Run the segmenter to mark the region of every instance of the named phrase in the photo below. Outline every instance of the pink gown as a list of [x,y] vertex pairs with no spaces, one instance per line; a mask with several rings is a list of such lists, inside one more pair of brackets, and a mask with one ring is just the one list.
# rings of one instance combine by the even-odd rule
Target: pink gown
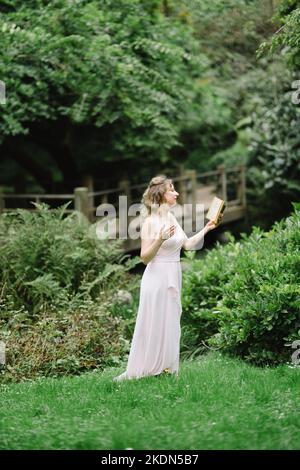
[[180,320],[182,311],[181,298],[182,273],[180,259],[180,251],[184,242],[188,238],[173,215],[176,228],[174,235],[163,242],[154,258],[148,263],[142,276],[138,312],[126,371],[113,379],[117,381],[161,374],[166,368],[171,373],[178,375],[179,367],[180,338],[181,334]]

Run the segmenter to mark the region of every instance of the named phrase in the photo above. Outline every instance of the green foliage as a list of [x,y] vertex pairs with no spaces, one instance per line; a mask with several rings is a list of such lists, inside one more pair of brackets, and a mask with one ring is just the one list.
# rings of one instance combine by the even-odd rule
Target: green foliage
[[[233,114],[231,110],[224,90],[217,85],[211,77],[207,79],[198,80],[198,97],[196,97],[201,103],[201,110],[196,114],[192,107],[188,113],[186,123],[182,126],[181,135],[181,140],[184,146],[184,150],[180,148],[177,152],[174,152],[175,155],[184,153],[187,157],[186,162],[186,166],[194,169],[201,172],[216,168],[212,156],[216,151],[232,142],[234,135],[233,129],[234,125]],[[201,116],[201,121],[199,124],[199,116]]]
[[264,41],[261,45],[258,51],[259,56],[266,52],[273,54],[280,52],[285,56],[289,65],[294,69],[299,70],[300,64],[299,42],[300,40],[300,7],[298,0],[284,0],[280,2],[274,19],[280,22],[281,26],[277,31],[275,35],[267,41]]
[[98,368],[102,369],[109,365],[116,365],[127,350],[127,344],[123,336],[123,325],[121,320],[108,314],[109,297],[106,301],[94,302],[83,301],[75,307],[71,306],[60,311],[56,310],[46,309],[34,318],[28,316],[28,312],[23,308],[14,311],[11,307],[9,317],[5,320],[1,319],[1,337],[6,346],[6,364],[1,372],[1,380],[6,382],[22,380],[39,376],[50,376],[75,375],[87,370]]
[[[210,58],[210,66],[204,78],[199,80],[199,87],[202,88],[201,112],[203,116],[203,124],[194,126],[191,112],[182,133],[182,137],[188,157],[187,166],[203,171],[214,169],[219,163],[229,167],[237,164],[246,163],[248,154],[247,149],[247,137],[242,134],[238,127],[237,121],[248,117],[247,102],[254,102],[252,98],[260,93],[260,76],[264,71],[264,61],[257,61],[255,52],[261,42],[268,37],[274,28],[270,21],[272,14],[271,6],[267,3],[256,0],[250,2],[243,0],[213,0],[209,2],[202,0],[173,0],[168,3],[172,12],[173,16],[192,27],[203,51]],[[248,92],[249,86],[248,82],[253,82],[252,90]]]
[[195,31],[195,35],[200,41],[204,50],[212,61],[217,76],[228,77],[236,76],[237,72],[241,73],[250,68],[251,64],[255,63],[255,50],[263,39],[267,37],[274,27],[270,23],[269,19],[272,14],[272,8],[270,3],[257,0],[248,1],[246,0],[212,0],[208,2],[204,0],[172,0],[174,12],[181,20],[191,25]]
[[229,238],[230,242],[223,246],[218,241],[215,248],[210,250],[206,250],[205,256],[199,260],[195,258],[195,252],[185,252],[184,262],[187,262],[187,269],[183,274],[182,299],[183,314],[182,317],[182,329],[181,350],[183,357],[192,357],[207,350],[207,339],[218,331],[218,316],[215,312],[218,301],[223,297],[223,287],[229,280],[233,273],[233,260],[239,255],[240,243],[235,243],[232,235],[228,231],[226,234]]
[[[46,204],[35,204],[38,209],[37,213],[20,210],[15,213],[4,213],[0,219],[0,309],[1,340],[5,342],[7,354],[7,366],[2,370],[4,380],[19,380],[40,375],[53,375],[76,374],[88,369],[117,364],[128,350],[127,330],[128,326],[125,317],[113,309],[115,292],[120,288],[134,291],[136,286],[135,277],[127,272],[139,262],[139,258],[127,259],[121,247],[122,241],[106,240],[99,240],[96,235],[96,225],[91,225],[76,212],[66,216],[67,204],[51,212]],[[130,305],[122,307],[130,309]]]
[[140,286],[140,282],[141,280],[140,275],[133,276],[131,273],[129,281],[129,287],[128,289],[132,296],[132,302],[130,303],[122,301],[116,297],[113,302],[110,302],[107,308],[108,313],[114,318],[119,318],[122,322],[122,334],[124,339],[127,344],[127,352],[129,352],[130,346],[134,331],[139,304]]
[[248,201],[251,207],[251,216],[261,227],[269,229],[273,221],[287,216],[292,209],[291,202],[299,200],[300,196],[300,137],[299,132],[300,108],[292,102],[291,76],[285,72],[286,77],[285,81],[278,79],[278,86],[274,82],[275,95],[272,101],[271,93],[257,109],[252,112],[250,121],[247,127],[249,142],[248,150],[249,154],[248,161]]
[[300,192],[300,168],[299,164],[300,158],[299,148],[300,144],[298,128],[299,124],[299,107],[293,101],[298,92],[292,88],[292,84],[296,77],[288,70],[285,61],[278,59],[272,63],[263,57],[260,61],[261,67],[250,71],[236,79],[230,93],[233,106],[237,110],[235,113],[237,120],[235,125],[237,140],[233,146],[217,153],[211,158],[211,163],[228,166],[238,163],[246,163],[247,171],[247,189],[248,227],[254,224],[268,230],[275,221],[287,216],[292,209],[291,201],[299,200]]
[[189,108],[200,106],[195,100],[194,77],[201,75],[207,63],[188,27],[155,11],[151,15],[151,8],[147,10],[139,0],[100,0],[55,0],[50,2],[10,2],[11,6],[0,18],[0,34],[2,47],[0,53],[1,74],[5,79],[9,97],[1,113],[0,128],[0,138],[30,133],[36,122],[47,122],[50,127],[52,122],[65,117],[72,131],[73,139],[78,133],[78,126],[89,126],[104,129],[95,145],[103,161],[116,160],[122,157],[133,158],[147,153],[150,158],[154,151],[161,157],[165,157],[167,150],[177,144],[180,127]]
[[248,237],[243,233],[241,241],[235,243],[231,240],[229,244],[212,250],[203,261],[194,261],[191,271],[184,275],[185,291],[183,302],[191,328],[191,334],[197,335],[197,347],[203,350],[203,340],[211,347],[215,347],[258,364],[277,363],[291,359],[292,351],[287,342],[294,340],[300,326],[300,230],[300,205],[295,203],[295,211],[289,218],[276,223],[270,231],[264,233],[259,227],[254,227],[252,234]]
[[[263,228],[268,229],[274,221],[286,216],[291,210],[291,201],[299,200],[300,193],[299,176],[300,178],[299,127],[299,86],[296,72],[299,67],[300,10],[298,0],[284,0],[273,3],[277,8],[272,20],[277,30],[271,37],[263,41],[257,51],[257,56],[268,63],[264,73],[257,75],[256,71],[251,72],[255,81],[255,86],[249,89],[250,95],[248,102],[249,115],[240,121],[240,127],[247,133],[249,144],[247,149],[248,159],[248,192],[247,199],[250,209],[248,222],[258,224]],[[285,59],[288,59],[289,66],[287,69]]]
[[[32,315],[44,308],[65,308],[71,304],[75,307],[84,300],[96,300],[107,288],[114,289],[123,283],[127,272],[132,266],[132,262],[128,260],[123,262],[127,256],[123,255],[121,240],[99,240],[95,234],[95,225],[90,226],[88,222],[79,218],[79,213],[75,212],[65,218],[64,213],[67,205],[52,211],[46,204],[36,204],[38,209],[37,213],[19,210],[15,213],[4,213],[0,220],[0,282],[2,286],[2,302],[8,306],[12,304],[16,309],[24,305]],[[136,257],[135,264],[139,261]]]

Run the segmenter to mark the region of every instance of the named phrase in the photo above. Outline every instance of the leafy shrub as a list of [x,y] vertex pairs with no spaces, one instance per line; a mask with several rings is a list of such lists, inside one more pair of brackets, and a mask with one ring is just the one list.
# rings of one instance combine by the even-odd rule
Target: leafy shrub
[[224,246],[217,242],[216,247],[210,250],[206,250],[205,257],[199,259],[195,259],[195,251],[186,251],[184,260],[187,264],[188,268],[183,274],[182,297],[182,305],[183,309],[182,322],[181,349],[182,357],[191,357],[208,349],[206,342],[208,338],[218,331],[218,315],[214,312],[218,301],[223,297],[223,287],[233,274],[234,266],[234,260],[238,256],[240,245],[234,242],[234,237],[228,232],[229,243]]
[[95,231],[95,224],[91,226],[75,212],[65,217],[66,205],[53,211],[45,204],[36,204],[39,212],[35,213],[20,209],[15,214],[7,213],[3,214],[0,220],[0,283],[2,287],[2,301],[6,303],[6,311],[10,302],[17,309],[24,306],[31,315],[46,307],[66,308],[72,301],[75,307],[84,300],[97,299],[107,287],[112,290],[122,284],[127,271],[137,262],[137,258],[123,262],[128,255],[123,255],[121,240],[98,240]]
[[192,270],[184,274],[183,305],[186,314],[185,324],[190,324],[196,340],[193,347],[200,350],[205,339],[209,347],[215,347],[258,364],[270,364],[290,360],[292,353],[289,343],[295,339],[300,326],[300,204],[293,203],[295,212],[285,220],[275,223],[272,229],[265,233],[256,226],[248,238],[244,233],[240,242],[231,242],[224,247],[218,247],[212,250],[203,261],[193,261]]
[[265,233],[256,226],[249,238],[244,237],[240,254],[234,261],[235,274],[223,286],[223,295],[218,304],[215,312],[219,317],[219,332],[208,342],[212,345],[217,345],[227,351],[241,356],[258,364],[269,363],[277,363],[291,359],[292,349],[286,343],[293,340],[300,326],[300,204],[294,203],[295,211],[289,218],[276,223],[270,231]]
[[11,313],[10,317],[7,321],[1,320],[1,339],[5,342],[6,352],[6,364],[2,371],[2,379],[6,381],[17,381],[38,376],[56,376],[70,374],[77,374],[87,370],[118,364],[128,347],[126,342],[123,338],[123,327],[121,319],[113,317],[107,314],[109,300],[98,305],[94,302],[86,302],[76,309],[60,311],[45,311],[39,314],[37,318],[33,318],[23,309]]
[[129,352],[130,344],[133,336],[137,313],[138,312],[140,289],[140,283],[141,279],[140,275],[135,275],[131,274],[129,284],[127,289],[132,295],[132,302],[128,303],[119,300],[114,297],[112,302],[108,306],[108,310],[109,314],[113,317],[119,318],[122,322],[122,333],[128,347],[127,352]]
[[2,371],[2,379],[7,380],[18,380],[43,375],[76,374],[89,369],[118,363],[128,350],[128,342],[125,337],[128,325],[119,311],[113,311],[115,293],[121,287],[130,291],[134,290],[135,276],[127,272],[139,261],[137,257],[130,260],[123,253],[120,241],[98,240],[95,231],[95,225],[90,225],[75,212],[65,217],[66,205],[53,211],[45,204],[40,204],[36,213],[20,210],[15,214],[4,213],[0,218],[0,314],[1,340],[6,344],[6,364]]

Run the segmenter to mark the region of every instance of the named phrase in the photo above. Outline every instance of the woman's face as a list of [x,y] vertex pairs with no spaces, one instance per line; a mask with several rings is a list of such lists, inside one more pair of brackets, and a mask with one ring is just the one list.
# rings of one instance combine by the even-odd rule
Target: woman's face
[[179,193],[175,191],[173,184],[169,184],[169,188],[165,193],[164,195],[165,201],[169,206],[172,206],[176,204],[177,197],[179,196]]

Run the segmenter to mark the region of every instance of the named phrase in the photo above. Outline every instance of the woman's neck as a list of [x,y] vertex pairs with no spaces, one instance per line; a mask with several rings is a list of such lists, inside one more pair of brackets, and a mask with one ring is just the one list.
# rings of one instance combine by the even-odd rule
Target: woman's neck
[[153,207],[149,215],[155,220],[161,224],[163,224],[169,222],[170,218],[170,215],[172,215],[170,209],[172,208],[167,204],[163,204],[157,207]]

